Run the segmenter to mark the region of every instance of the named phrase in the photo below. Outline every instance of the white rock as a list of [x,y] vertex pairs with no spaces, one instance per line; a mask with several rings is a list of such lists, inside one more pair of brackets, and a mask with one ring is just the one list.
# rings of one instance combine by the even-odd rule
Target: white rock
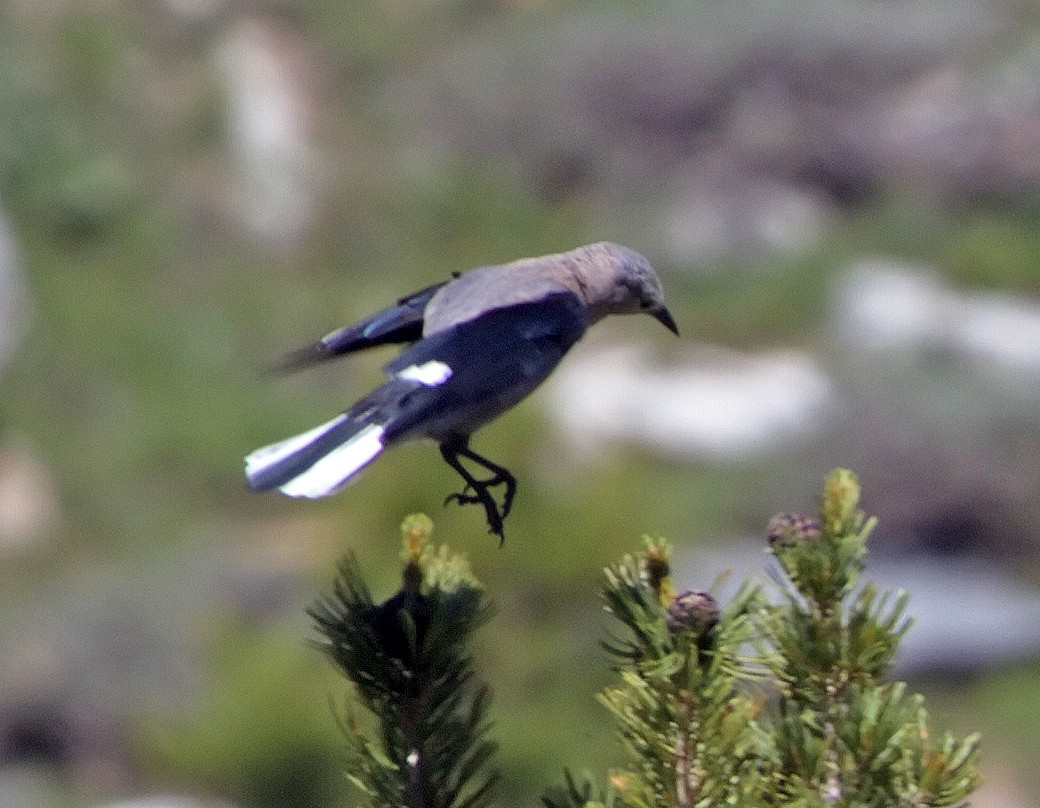
[[548,394],[551,416],[578,454],[590,455],[610,443],[630,441],[645,444],[669,455],[685,458],[741,458],[761,453],[813,432],[836,404],[831,382],[811,358],[794,350],[749,356],[713,348],[691,353],[682,363],[671,366],[655,365],[644,348],[630,346],[584,350],[568,358],[550,381]]
[[8,439],[0,445],[0,551],[20,549],[40,541],[56,525],[59,515],[57,488],[50,470],[29,445],[15,439]]
[[935,271],[882,260],[874,260],[856,265],[847,274],[836,292],[835,315],[843,335],[850,343],[871,349],[902,349],[917,348],[940,341],[944,328],[943,317],[952,300],[948,291]]
[[994,362],[1010,370],[1040,372],[1040,305],[1004,294],[992,293],[965,297],[955,303],[951,310],[952,332],[949,342],[966,355],[983,363]]
[[879,351],[910,352],[924,350],[941,350],[975,363],[985,369],[1032,373],[1040,372],[1040,304],[999,292],[962,292],[952,287],[934,270],[882,259],[875,259],[854,265],[836,289],[833,308],[835,325],[841,337],[853,347]]
[[277,243],[292,243],[312,221],[317,204],[318,169],[316,151],[312,143],[311,123],[315,113],[315,67],[305,39],[291,29],[273,21],[249,17],[235,24],[217,51],[217,69],[223,83],[227,102],[227,124],[232,147],[240,169],[241,185],[234,200],[240,216],[256,233]]

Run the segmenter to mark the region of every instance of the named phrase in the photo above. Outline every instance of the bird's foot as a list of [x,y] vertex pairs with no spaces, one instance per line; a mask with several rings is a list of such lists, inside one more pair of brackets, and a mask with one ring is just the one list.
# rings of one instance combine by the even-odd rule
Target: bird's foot
[[472,504],[480,504],[484,508],[489,528],[489,532],[499,537],[500,545],[504,542],[504,520],[509,511],[515,486],[507,487],[501,508],[489,490],[494,487],[509,482],[506,480],[495,477],[485,481],[477,481],[467,484],[461,492],[449,494],[444,501],[444,505],[453,502],[461,505]]
[[[503,521],[510,511],[517,485],[515,478],[508,470],[482,457],[469,449],[465,442],[456,441],[441,444],[441,456],[462,478],[465,484],[461,492],[450,495],[445,499],[445,504],[452,501],[462,504],[480,504],[484,508],[490,532],[500,538],[500,547],[504,540]],[[478,479],[459,461],[461,456],[480,466],[492,475],[486,479]],[[500,486],[505,486],[501,507],[490,490]]]
[[[497,474],[486,480],[476,480],[476,486],[485,491],[489,489],[504,485],[505,489],[501,507],[501,515],[503,519],[509,514],[516,491],[516,482],[512,475]],[[470,504],[483,503],[483,499],[480,494],[467,492],[477,490],[473,484],[467,482],[462,491],[448,495],[444,502],[445,505],[452,501],[462,504]]]

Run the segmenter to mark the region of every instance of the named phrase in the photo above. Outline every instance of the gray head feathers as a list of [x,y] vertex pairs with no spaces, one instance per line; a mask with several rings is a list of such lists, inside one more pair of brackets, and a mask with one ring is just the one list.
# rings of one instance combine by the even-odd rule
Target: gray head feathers
[[609,314],[648,313],[677,334],[679,330],[665,304],[662,283],[647,259],[639,253],[627,247],[609,242],[602,242],[579,248],[568,255],[576,255],[572,272],[594,320]]

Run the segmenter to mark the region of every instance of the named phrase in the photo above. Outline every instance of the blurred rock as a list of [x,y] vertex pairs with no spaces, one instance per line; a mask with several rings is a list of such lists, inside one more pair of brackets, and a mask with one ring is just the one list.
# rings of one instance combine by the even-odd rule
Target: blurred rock
[[216,50],[216,62],[225,93],[228,136],[239,170],[239,187],[234,189],[233,206],[245,224],[268,242],[283,247],[292,246],[305,232],[316,216],[320,174],[318,155],[313,142],[315,122],[318,111],[318,66],[313,47],[300,32],[285,22],[268,17],[248,16],[237,19]]
[[1002,293],[961,291],[951,287],[937,270],[883,258],[860,261],[842,274],[832,294],[830,320],[831,342],[840,358],[838,383],[846,405],[839,423],[825,441],[831,454],[860,474],[874,510],[881,515],[887,528],[876,549],[883,551],[927,550],[1019,565],[1038,558],[1040,462],[1040,305]]
[[50,470],[30,446],[16,439],[0,440],[0,553],[30,548],[47,537],[59,520],[59,508],[57,488]]
[[931,268],[916,267],[894,261],[875,260],[856,264],[846,272],[835,293],[832,307],[836,329],[845,342],[851,346],[872,350],[914,350],[941,341],[947,324],[941,319],[950,301],[950,295],[938,272]]
[[841,387],[845,408],[825,440],[788,465],[817,469],[820,457],[829,457],[858,471],[872,511],[880,516],[885,527],[874,545],[874,555],[901,555],[923,551],[945,556],[961,556],[980,564],[1020,570],[1036,563],[1040,555],[1037,503],[1040,499],[1040,406],[1035,383],[1031,395],[1011,395],[971,373],[960,372],[940,362],[936,370],[924,364],[868,364],[854,360],[854,376],[843,379]]
[[705,260],[738,256],[744,253],[781,253],[808,249],[819,241],[833,215],[831,207],[821,196],[761,173],[744,171],[727,160],[712,155],[682,169],[672,183],[673,195],[665,221],[665,246],[674,262]]
[[252,544],[232,548],[226,543],[187,546],[171,557],[142,558],[103,565],[82,564],[56,580],[34,583],[33,600],[18,610],[9,610],[0,624],[0,767],[29,764],[54,770],[112,793],[133,782],[133,742],[127,735],[146,716],[187,706],[205,683],[207,630],[225,621],[258,628],[291,618],[305,632],[299,566]]
[[[676,260],[692,263],[732,252],[796,250],[813,245],[832,210],[862,203],[882,189],[914,186],[950,206],[990,193],[1026,192],[1040,184],[1040,86],[1033,44],[1019,35],[1015,9],[982,0],[956,0],[941,4],[914,0],[898,4],[804,2],[777,9],[731,2],[663,7],[637,17],[587,8],[540,23],[529,16],[470,28],[445,47],[432,49],[388,83],[385,98],[410,146],[399,153],[430,163],[462,155],[508,163],[535,193],[548,188],[553,201],[571,187],[607,217],[610,231],[636,229]],[[566,175],[559,184],[550,180],[556,169]],[[980,67],[980,53],[993,60]]]
[[0,765],[0,804],[7,808],[64,808],[69,805],[69,797],[65,788],[53,771],[40,766],[30,765]]
[[39,694],[42,698],[21,700],[5,696],[0,707],[0,769],[20,768],[63,773],[71,776],[84,788],[100,788],[107,791],[129,785],[129,757],[124,750],[124,738],[111,712],[99,705],[66,702],[57,703]]
[[1040,304],[999,292],[960,292],[947,285],[937,271],[883,259],[859,262],[849,269],[835,292],[833,308],[835,328],[843,340],[853,348],[903,353],[940,352],[960,358],[987,372],[998,370],[1034,376],[1040,372]]
[[0,207],[0,374],[17,350],[23,338],[27,324],[29,303],[24,281],[22,263],[6,213]]
[[[918,76],[903,87],[865,101],[842,132],[842,147],[889,181],[905,183],[952,205],[988,195],[1011,196],[1026,192],[1040,180],[1040,93],[1034,55],[1029,45],[1023,53],[1013,55],[1010,63],[982,72],[973,65],[941,65]],[[1016,60],[1031,61],[1032,84],[1022,81],[1022,67]]]
[[646,349],[630,345],[575,352],[547,382],[550,416],[578,455],[593,455],[610,442],[637,442],[670,456],[686,459],[711,458],[725,460],[753,457],[816,432],[836,406],[836,395],[824,371],[807,355],[793,351],[752,356],[711,348],[688,354],[680,363],[671,366],[655,365]]

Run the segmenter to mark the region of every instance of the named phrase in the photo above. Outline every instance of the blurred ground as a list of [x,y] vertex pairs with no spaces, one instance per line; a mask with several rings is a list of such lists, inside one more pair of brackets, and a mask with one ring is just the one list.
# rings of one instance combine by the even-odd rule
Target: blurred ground
[[[495,711],[509,803],[531,803],[564,766],[603,771],[618,755],[592,692],[609,677],[599,648],[598,570],[650,532],[693,550],[759,534],[774,511],[809,509],[823,473],[838,464],[860,472],[868,511],[881,517],[874,551],[930,619],[948,622],[927,668],[906,668],[946,727],[984,732],[988,783],[974,805],[1040,805],[1040,665],[1033,615],[1040,565],[1040,18],[1029,4],[971,1],[656,4],[652,9],[593,2],[248,2],[244,0],[17,0],[0,9],[0,459],[0,804],[7,806],[267,806],[351,804],[338,769],[341,744],[328,702],[342,703],[341,686],[311,647],[303,607],[327,587],[337,558],[353,549],[378,588],[393,589],[400,517],[418,509],[432,514],[440,538],[466,550],[499,607],[478,652],[497,693]],[[647,254],[662,275],[684,337],[677,342],[645,322],[604,323],[535,397],[479,436],[475,446],[516,471],[522,484],[503,550],[485,535],[477,512],[440,506],[457,482],[429,446],[388,455],[345,495],[315,504],[246,493],[240,458],[254,447],[329,419],[377,377],[381,356],[274,381],[260,371],[275,356],[454,270],[605,240],[619,240]],[[685,584],[701,589],[713,578],[692,563]]]

